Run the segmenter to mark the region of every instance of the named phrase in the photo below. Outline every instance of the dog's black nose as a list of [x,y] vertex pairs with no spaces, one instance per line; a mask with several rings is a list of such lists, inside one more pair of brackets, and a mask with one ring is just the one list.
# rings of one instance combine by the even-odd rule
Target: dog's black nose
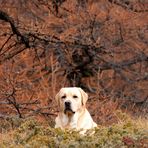
[[71,103],[70,101],[66,101],[65,104],[66,107],[70,107]]

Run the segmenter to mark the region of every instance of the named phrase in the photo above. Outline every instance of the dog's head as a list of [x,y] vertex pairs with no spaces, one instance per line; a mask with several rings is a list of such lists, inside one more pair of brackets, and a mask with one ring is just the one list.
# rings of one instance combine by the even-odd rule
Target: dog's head
[[58,103],[58,106],[61,112],[64,112],[66,114],[71,115],[73,114],[79,110],[83,107],[85,107],[86,102],[88,98],[87,92],[86,94],[81,88],[75,87],[67,87],[65,88],[61,88],[61,89],[56,96],[57,97],[55,97]]

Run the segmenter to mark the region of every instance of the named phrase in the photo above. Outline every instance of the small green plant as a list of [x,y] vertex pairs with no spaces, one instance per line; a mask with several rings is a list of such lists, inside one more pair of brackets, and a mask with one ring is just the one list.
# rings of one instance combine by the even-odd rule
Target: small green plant
[[[126,148],[131,147],[135,147],[139,148],[148,146],[147,140],[148,136],[148,131],[147,133],[148,128],[146,124],[145,125],[146,121],[142,121],[142,119],[132,120],[129,116],[124,113],[120,112],[122,111],[118,111],[114,114],[119,117],[119,123],[110,125],[111,126],[99,126],[95,129],[95,133],[91,135],[89,130],[85,135],[80,135],[79,132],[74,131],[70,130],[64,130],[52,128],[46,125],[43,125],[34,119],[28,119],[21,123],[19,127],[12,131],[11,138],[12,139],[8,138],[3,139],[0,143],[0,147],[3,148],[37,148],[56,148],[54,147],[63,148],[79,148],[83,147],[88,148],[114,148],[121,147]],[[9,137],[9,132],[5,134]]]

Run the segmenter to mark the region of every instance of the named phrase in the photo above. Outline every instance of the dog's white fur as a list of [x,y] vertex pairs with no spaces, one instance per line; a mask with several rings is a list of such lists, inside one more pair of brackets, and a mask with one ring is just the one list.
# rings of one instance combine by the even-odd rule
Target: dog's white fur
[[[88,99],[88,95],[80,88],[76,87],[68,87],[66,88],[62,88],[58,93],[55,98],[56,98],[58,105],[59,109],[59,113],[57,117],[56,118],[55,122],[56,122],[55,128],[68,129],[73,129],[85,131],[92,128],[97,127],[97,125],[93,120],[90,114],[86,108],[86,103]],[[65,111],[66,107],[64,103],[68,101],[71,102],[71,106],[70,104],[71,109],[70,111],[68,110]]]

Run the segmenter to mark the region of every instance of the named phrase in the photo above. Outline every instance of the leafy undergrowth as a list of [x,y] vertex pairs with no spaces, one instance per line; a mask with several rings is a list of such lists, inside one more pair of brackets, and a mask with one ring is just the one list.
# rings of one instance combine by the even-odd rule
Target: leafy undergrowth
[[37,148],[47,148],[51,147],[56,148],[56,147],[61,148],[93,148],[97,147],[104,148],[122,148],[131,147],[144,148],[148,147],[148,124],[146,118],[145,120],[141,119],[134,120],[124,113],[117,111],[116,114],[117,115],[119,120],[118,124],[113,124],[109,126],[99,126],[95,129],[95,133],[93,135],[89,133],[93,132],[92,131],[88,131],[85,135],[80,135],[78,132],[74,131],[63,131],[59,129],[52,128],[48,126],[41,123],[34,119],[26,119],[22,121],[19,127],[13,130],[10,130],[2,134],[0,143],[0,147],[3,148]]

